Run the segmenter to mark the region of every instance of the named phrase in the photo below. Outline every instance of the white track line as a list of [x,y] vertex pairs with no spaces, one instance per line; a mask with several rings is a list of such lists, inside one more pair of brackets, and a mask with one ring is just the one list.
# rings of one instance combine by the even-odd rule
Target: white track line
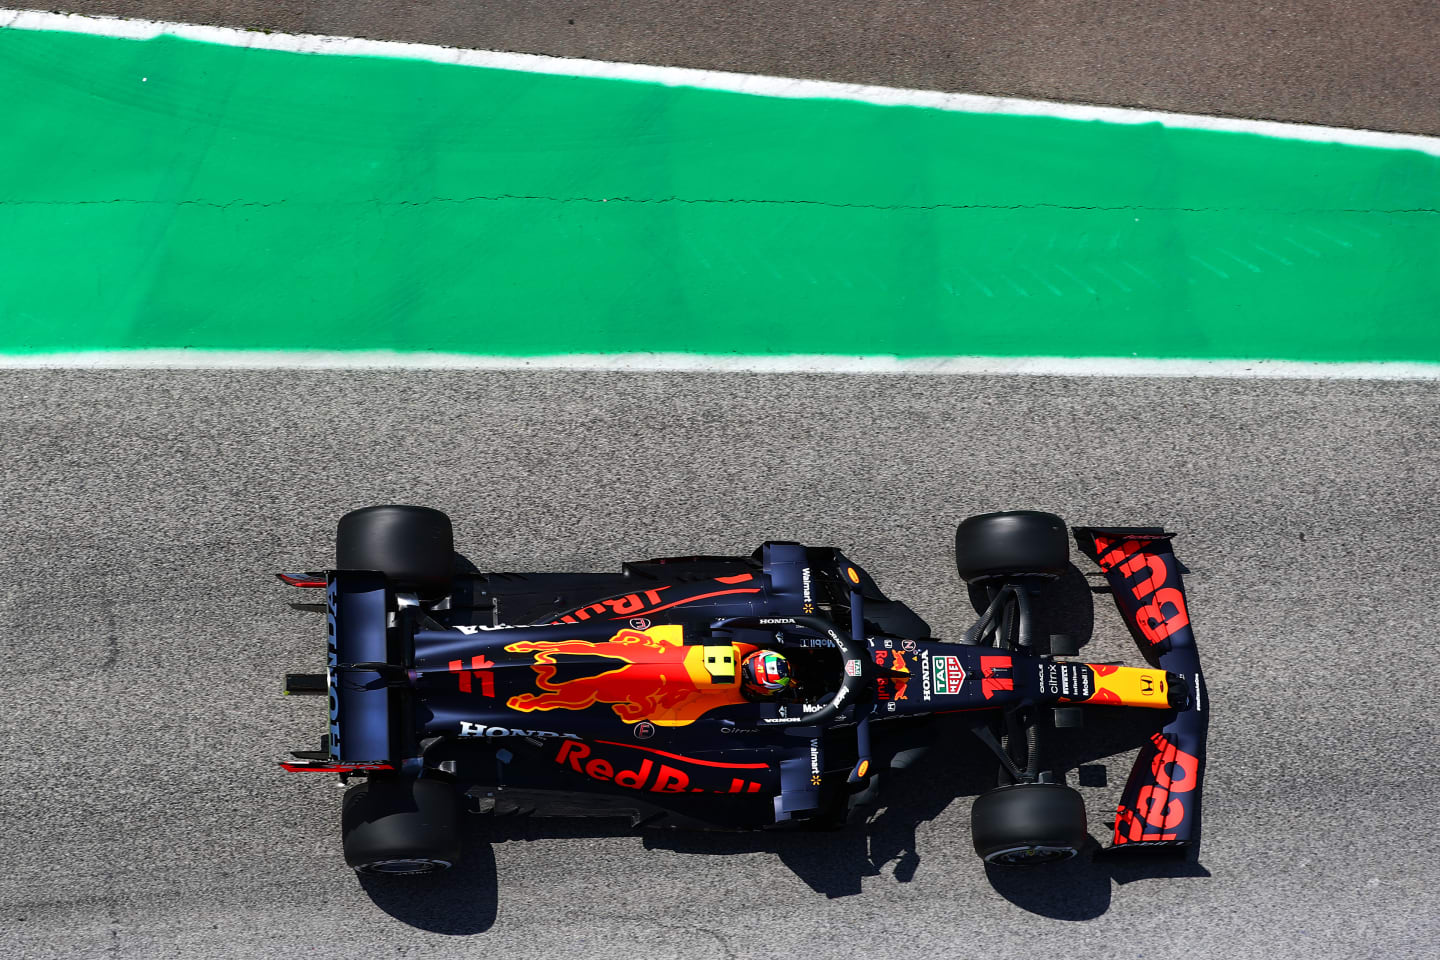
[[174,349],[130,350],[0,356],[0,369],[433,369],[509,371],[533,370],[722,373],[936,375],[993,375],[1115,377],[1440,380],[1440,364],[1404,362],[1335,363],[1263,360],[1200,360],[1178,359],[1030,357],[1019,358],[969,357],[900,358],[888,356],[778,355],[707,355],[670,353],[588,354],[518,357],[379,351],[217,351]]
[[835,99],[891,106],[915,106],[955,112],[1033,116],[1127,124],[1158,123],[1171,127],[1254,134],[1289,139],[1419,151],[1440,157],[1440,137],[1056,102],[810,80],[791,79],[727,72],[586,60],[345,37],[267,33],[232,28],[26,10],[0,9],[0,27],[30,30],[71,32],[140,40],[166,34],[198,41],[250,48],[302,53],[408,58],[448,64],[570,76],[627,80],[785,98]]

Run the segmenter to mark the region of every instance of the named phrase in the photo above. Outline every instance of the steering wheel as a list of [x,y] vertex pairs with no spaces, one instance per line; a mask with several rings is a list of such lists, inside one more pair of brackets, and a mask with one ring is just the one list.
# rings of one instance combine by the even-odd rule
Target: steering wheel
[[828,636],[840,651],[844,665],[844,673],[839,687],[830,700],[814,710],[797,717],[762,718],[759,722],[770,727],[786,726],[819,725],[832,721],[847,704],[858,699],[866,687],[870,671],[868,667],[868,647],[855,639],[848,633],[822,618],[811,616],[793,616],[789,617],[747,617],[723,619],[712,624],[712,628],[767,629],[800,626]]

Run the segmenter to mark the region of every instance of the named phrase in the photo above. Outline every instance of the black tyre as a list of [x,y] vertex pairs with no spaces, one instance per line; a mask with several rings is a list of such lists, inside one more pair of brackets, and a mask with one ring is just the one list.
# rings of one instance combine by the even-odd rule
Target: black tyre
[[415,592],[427,600],[443,596],[449,591],[454,567],[453,536],[451,522],[443,512],[431,508],[399,505],[379,505],[352,511],[341,518],[338,525],[336,545],[336,567],[341,570],[369,570],[383,573],[394,589]]
[[1088,839],[1086,815],[1082,798],[1075,790],[1060,784],[1026,783],[997,788],[979,796],[972,806],[972,832],[975,850],[986,863],[1000,865],[1035,865],[1066,860],[1076,855]]
[[360,873],[382,875],[409,875],[431,873],[452,867],[460,856],[460,796],[454,785],[441,779],[371,779],[346,790],[342,812],[342,838],[346,862]]
[[1068,534],[1065,522],[1056,515],[1038,511],[1011,511],[974,516],[961,521],[956,530],[956,565],[961,578],[968,582],[1013,576],[1038,575],[1059,576],[1069,563]]

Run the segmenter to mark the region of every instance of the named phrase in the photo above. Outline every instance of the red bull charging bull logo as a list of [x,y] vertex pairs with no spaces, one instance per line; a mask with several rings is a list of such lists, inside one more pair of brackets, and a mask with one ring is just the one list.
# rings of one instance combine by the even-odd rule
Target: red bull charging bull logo
[[[717,647],[684,644],[681,625],[658,625],[644,631],[625,628],[607,640],[519,641],[506,646],[507,652],[534,652],[537,693],[519,694],[508,699],[507,706],[516,711],[585,710],[597,704],[608,704],[619,718],[628,723],[649,722],[659,726],[684,726],[717,707],[745,702],[733,673],[727,678],[706,661],[717,657]],[[615,667],[590,676],[555,682],[558,667],[556,655],[603,657],[616,662]],[[736,663],[752,647],[741,644],[723,646],[726,662]]]

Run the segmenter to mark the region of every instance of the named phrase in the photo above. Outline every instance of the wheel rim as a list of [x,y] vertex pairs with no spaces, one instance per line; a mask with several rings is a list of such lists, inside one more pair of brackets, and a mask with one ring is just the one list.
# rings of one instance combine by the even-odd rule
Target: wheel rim
[[1034,865],[1058,862],[1074,857],[1078,852],[1075,847],[1038,844],[1010,848],[992,853],[985,858],[987,863],[1002,865]]
[[362,868],[363,872],[384,875],[411,875],[435,872],[449,867],[450,863],[442,860],[426,859],[390,859],[367,864]]

